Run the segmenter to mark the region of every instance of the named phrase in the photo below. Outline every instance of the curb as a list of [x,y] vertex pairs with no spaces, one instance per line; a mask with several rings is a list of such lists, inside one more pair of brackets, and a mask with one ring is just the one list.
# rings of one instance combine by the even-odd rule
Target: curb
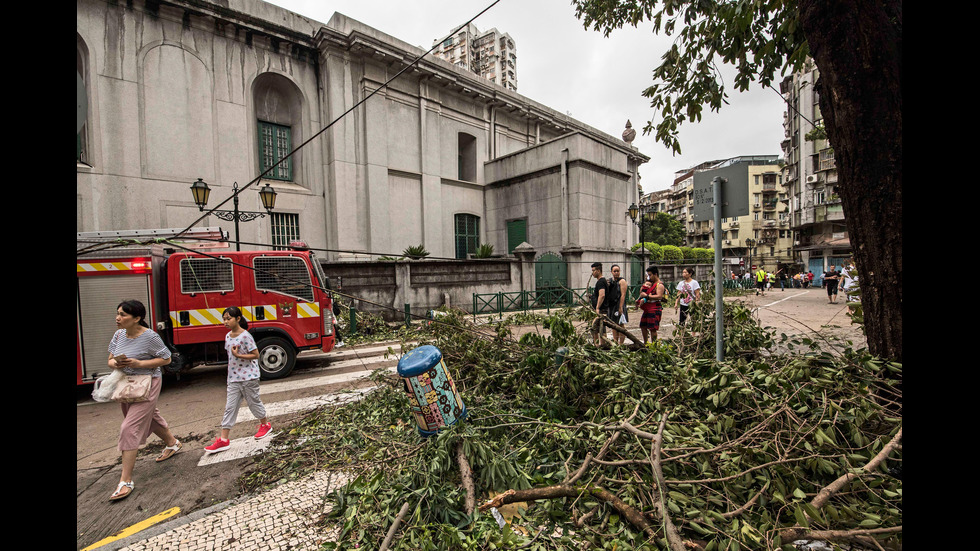
[[97,548],[98,551],[116,551],[137,542],[152,538],[157,535],[173,530],[217,512],[245,501],[254,496],[246,495],[222,502],[203,509],[197,510],[189,514],[150,527],[144,530],[122,539],[111,542]]

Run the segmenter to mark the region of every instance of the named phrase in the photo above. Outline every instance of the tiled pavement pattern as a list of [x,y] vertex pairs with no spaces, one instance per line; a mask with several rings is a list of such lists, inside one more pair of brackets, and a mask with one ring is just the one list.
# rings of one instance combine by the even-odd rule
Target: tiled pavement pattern
[[332,534],[315,525],[321,515],[330,511],[332,502],[324,498],[330,491],[347,483],[350,479],[342,473],[321,471],[299,480],[286,483],[237,503],[233,502],[221,509],[153,536],[129,544],[121,549],[127,551],[202,551],[225,550],[274,551],[282,550],[301,551],[317,549],[321,542],[328,541]]

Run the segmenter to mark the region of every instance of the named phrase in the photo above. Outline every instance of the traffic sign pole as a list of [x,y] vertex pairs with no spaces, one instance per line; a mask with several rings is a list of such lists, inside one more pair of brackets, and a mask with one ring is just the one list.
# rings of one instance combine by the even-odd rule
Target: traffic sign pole
[[715,290],[716,328],[716,360],[720,363],[723,359],[723,297],[722,264],[721,216],[722,210],[722,186],[725,180],[719,176],[712,179],[713,197],[714,225],[714,252]]

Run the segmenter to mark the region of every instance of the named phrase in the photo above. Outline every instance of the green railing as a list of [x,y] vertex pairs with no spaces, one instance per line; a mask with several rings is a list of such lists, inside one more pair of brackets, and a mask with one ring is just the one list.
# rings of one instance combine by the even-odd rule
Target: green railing
[[[480,294],[474,293],[472,313],[475,319],[476,315],[495,314],[501,317],[504,312],[513,312],[545,309],[550,312],[551,308],[565,308],[589,302],[589,288],[572,289],[562,288]],[[737,280],[725,279],[722,287],[727,290],[750,290],[755,288],[755,280]],[[641,286],[627,287],[627,303],[632,304],[638,298]],[[675,296],[677,282],[663,282],[667,290],[667,298],[672,301]],[[702,282],[702,287],[707,293],[714,288],[714,280]]]

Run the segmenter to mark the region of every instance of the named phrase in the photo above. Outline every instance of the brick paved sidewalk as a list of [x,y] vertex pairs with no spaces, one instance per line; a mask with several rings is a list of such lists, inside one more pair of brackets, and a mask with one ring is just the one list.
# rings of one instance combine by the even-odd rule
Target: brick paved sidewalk
[[170,550],[193,551],[230,550],[268,551],[287,550],[315,550],[333,534],[322,532],[316,524],[321,515],[332,510],[331,502],[324,498],[327,493],[347,483],[350,477],[342,473],[321,471],[296,481],[289,482],[239,501],[235,500],[173,521],[156,530],[156,534],[148,537],[144,532],[130,539],[142,538],[134,542],[122,542],[126,547],[116,548],[126,551],[166,551]]

